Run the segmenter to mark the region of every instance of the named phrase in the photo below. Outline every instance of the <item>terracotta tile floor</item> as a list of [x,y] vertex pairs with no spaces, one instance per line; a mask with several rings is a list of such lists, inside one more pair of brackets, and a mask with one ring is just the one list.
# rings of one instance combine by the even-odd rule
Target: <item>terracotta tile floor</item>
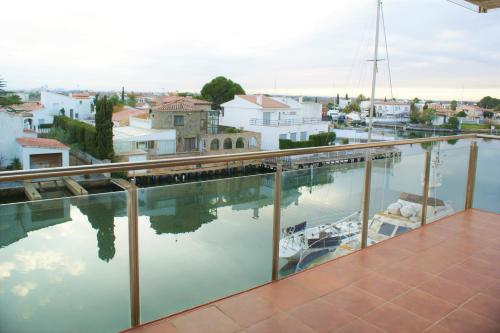
[[363,250],[267,285],[126,331],[130,333],[247,332],[257,333],[268,332],[340,333],[353,332],[398,332],[460,333],[465,332],[500,332],[500,215],[476,210],[470,210],[450,217]]

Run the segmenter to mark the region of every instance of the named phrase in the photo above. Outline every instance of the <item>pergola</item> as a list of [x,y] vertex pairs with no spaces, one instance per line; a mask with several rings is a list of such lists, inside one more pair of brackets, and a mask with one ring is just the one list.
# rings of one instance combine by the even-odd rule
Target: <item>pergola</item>
[[483,13],[485,13],[489,10],[493,9],[500,8],[500,0],[465,0],[465,1],[474,5],[478,7],[478,12]]

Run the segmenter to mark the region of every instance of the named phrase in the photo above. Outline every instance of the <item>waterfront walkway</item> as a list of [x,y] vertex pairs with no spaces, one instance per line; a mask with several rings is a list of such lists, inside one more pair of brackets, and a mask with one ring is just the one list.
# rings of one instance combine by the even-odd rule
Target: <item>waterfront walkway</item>
[[368,248],[267,285],[126,331],[130,333],[212,333],[239,332],[258,333],[265,332],[310,333],[333,332],[337,333],[424,332],[434,333],[489,332],[500,332],[500,215],[476,210],[468,210]]

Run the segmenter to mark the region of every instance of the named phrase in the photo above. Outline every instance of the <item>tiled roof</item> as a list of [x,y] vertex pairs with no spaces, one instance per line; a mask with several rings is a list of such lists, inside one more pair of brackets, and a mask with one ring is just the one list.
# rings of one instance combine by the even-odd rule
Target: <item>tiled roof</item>
[[17,111],[23,111],[32,112],[43,108],[43,105],[39,102],[26,102],[28,103],[17,104],[8,106],[8,107]]
[[117,122],[124,121],[128,121],[128,120],[130,116],[137,117],[145,115],[147,116],[148,112],[147,110],[128,107],[123,107],[125,108],[121,111],[114,113],[113,112],[112,119],[114,121],[119,121]]
[[16,140],[21,146],[26,147],[47,148],[69,149],[69,147],[58,141],[53,139],[39,138],[17,138]]
[[212,103],[205,101],[199,100],[188,97],[171,96],[167,96],[162,99],[163,103],[154,107],[153,106],[153,111],[199,111],[203,110],[202,106],[210,105]]
[[89,99],[91,96],[87,93],[75,93],[71,95],[72,98],[79,99]]
[[[247,101],[260,106],[263,108],[289,108],[289,106],[285,104],[263,95],[237,95],[237,97],[247,100]],[[258,96],[260,100],[261,99],[262,100],[258,101]]]

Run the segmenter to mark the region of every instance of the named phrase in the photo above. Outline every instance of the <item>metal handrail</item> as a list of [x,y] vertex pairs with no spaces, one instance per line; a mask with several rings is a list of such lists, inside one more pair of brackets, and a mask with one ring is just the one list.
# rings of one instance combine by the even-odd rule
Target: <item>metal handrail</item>
[[500,139],[499,136],[468,134],[460,135],[392,141],[353,144],[338,146],[328,146],[301,148],[284,150],[249,152],[231,154],[198,156],[131,162],[124,162],[93,165],[74,166],[66,167],[10,171],[0,172],[0,182],[28,180],[29,179],[57,177],[112,172],[116,172],[184,166],[214,163],[220,163],[236,161],[255,160],[271,158],[320,153],[331,152],[355,150],[371,148],[388,147],[413,144],[446,141],[450,140],[482,138],[491,139]]

